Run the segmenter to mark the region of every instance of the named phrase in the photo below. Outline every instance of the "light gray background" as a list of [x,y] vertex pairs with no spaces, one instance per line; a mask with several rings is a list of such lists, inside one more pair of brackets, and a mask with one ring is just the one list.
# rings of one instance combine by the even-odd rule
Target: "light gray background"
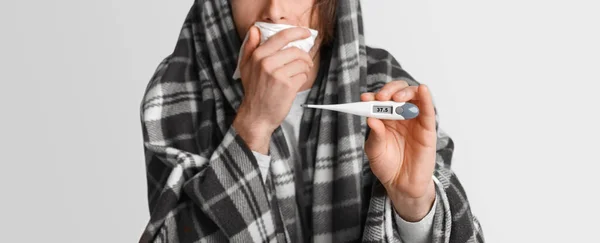
[[[431,86],[441,117],[441,125],[455,140],[456,148],[453,165],[468,193],[474,213],[480,218],[488,242],[581,242],[597,239],[599,208],[597,171],[599,142],[598,91],[600,55],[600,18],[597,1],[506,0],[502,1],[433,1],[363,0],[367,44],[387,48],[416,79]],[[0,1],[0,75],[1,79],[0,112],[1,169],[0,232],[4,242],[136,242],[148,218],[142,139],[138,108],[145,87],[158,62],[172,51],[182,23],[192,1],[123,0],[119,1],[36,0],[22,1]]]

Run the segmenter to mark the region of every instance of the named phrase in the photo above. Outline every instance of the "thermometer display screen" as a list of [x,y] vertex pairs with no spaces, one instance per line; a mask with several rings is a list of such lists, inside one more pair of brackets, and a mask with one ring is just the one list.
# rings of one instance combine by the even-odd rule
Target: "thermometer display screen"
[[391,106],[373,106],[373,113],[377,113],[392,114],[393,107]]

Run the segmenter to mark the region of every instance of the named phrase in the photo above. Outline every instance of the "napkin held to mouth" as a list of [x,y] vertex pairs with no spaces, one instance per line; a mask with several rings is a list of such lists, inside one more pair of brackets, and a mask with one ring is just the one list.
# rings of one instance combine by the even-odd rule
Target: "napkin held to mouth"
[[[297,26],[282,24],[275,24],[263,22],[257,22],[253,25],[257,26],[260,31],[260,45],[261,45],[272,36],[281,31],[290,28],[297,27]],[[298,48],[308,53],[313,46],[318,35],[318,30],[308,29],[312,35],[305,39],[297,40],[289,43],[281,49],[282,50],[293,46]],[[243,50],[248,38],[249,32],[248,32],[241,46],[238,57],[238,61],[236,69],[233,75],[233,79],[240,79],[240,74],[239,67],[242,56]]]

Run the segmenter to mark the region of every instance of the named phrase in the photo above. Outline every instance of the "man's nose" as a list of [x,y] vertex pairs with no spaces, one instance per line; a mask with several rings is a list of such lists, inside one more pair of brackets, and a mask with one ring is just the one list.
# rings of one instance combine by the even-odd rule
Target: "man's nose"
[[287,15],[286,10],[284,4],[285,0],[268,0],[267,5],[264,10],[262,18],[262,21],[270,23],[281,24],[290,24],[287,22],[291,19]]

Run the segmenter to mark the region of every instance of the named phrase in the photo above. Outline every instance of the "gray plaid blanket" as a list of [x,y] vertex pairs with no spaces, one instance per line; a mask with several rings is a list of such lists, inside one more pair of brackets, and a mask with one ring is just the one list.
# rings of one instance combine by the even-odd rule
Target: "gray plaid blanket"
[[[146,90],[141,106],[141,113],[147,173],[148,198],[151,217],[139,242],[400,242],[400,237],[392,225],[394,211],[383,187],[371,172],[362,147],[369,131],[365,118],[323,110],[307,109],[302,119],[300,143],[302,166],[293,166],[282,129],[278,128],[273,134],[270,150],[272,160],[268,179],[264,184],[255,157],[231,125],[243,95],[241,82],[230,79],[235,69],[241,41],[235,29],[228,0],[196,0],[185,21],[174,51],[159,65]],[[326,74],[311,89],[307,103],[320,104],[334,104],[360,101],[360,94],[364,92],[377,92],[386,82],[403,79],[414,85],[419,85],[387,51],[365,46],[359,0],[339,0],[335,39],[329,50]],[[483,242],[483,235],[478,222],[471,212],[465,192],[450,167],[454,144],[452,140],[438,128],[437,158],[434,178],[438,200],[434,219],[433,242]]]

